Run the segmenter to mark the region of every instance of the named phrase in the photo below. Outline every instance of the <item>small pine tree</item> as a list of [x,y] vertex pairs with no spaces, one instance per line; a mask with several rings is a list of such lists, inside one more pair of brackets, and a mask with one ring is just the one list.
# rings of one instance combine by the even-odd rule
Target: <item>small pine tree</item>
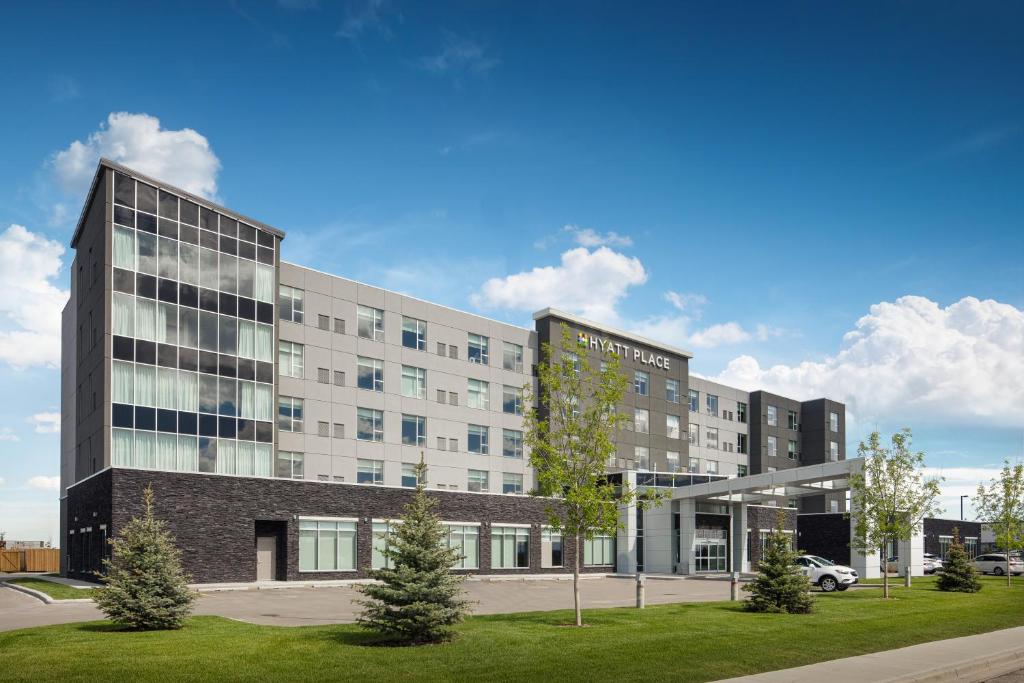
[[797,553],[792,550],[789,536],[783,533],[784,527],[784,517],[780,511],[776,529],[769,536],[767,546],[758,567],[759,573],[753,582],[742,588],[751,594],[744,604],[746,610],[755,612],[794,613],[806,614],[812,611],[813,601],[810,591],[810,582],[795,564]]
[[370,599],[358,601],[365,608],[357,620],[359,624],[384,636],[389,640],[402,644],[419,644],[441,642],[449,639],[455,634],[452,627],[463,619],[468,609],[468,602],[462,598],[461,577],[452,573],[451,567],[463,557],[444,543],[445,529],[433,511],[438,501],[427,496],[425,489],[426,467],[421,459],[417,469],[417,487],[413,500],[406,506],[401,520],[392,530],[383,552],[389,567],[370,571],[370,576],[379,583],[359,585],[358,590]]
[[944,563],[943,570],[936,583],[937,588],[942,591],[973,593],[981,591],[982,585],[961,541],[958,528],[954,528],[953,539],[948,551],[948,558]]
[[132,630],[160,630],[180,628],[191,611],[196,594],[188,588],[188,579],[181,566],[181,554],[168,530],[164,521],[156,519],[153,514],[154,493],[150,485],[143,490],[144,516],[133,518],[116,537],[110,539],[112,558],[104,560],[106,575],[101,577],[107,587],[97,592],[95,600],[99,607],[113,622]]

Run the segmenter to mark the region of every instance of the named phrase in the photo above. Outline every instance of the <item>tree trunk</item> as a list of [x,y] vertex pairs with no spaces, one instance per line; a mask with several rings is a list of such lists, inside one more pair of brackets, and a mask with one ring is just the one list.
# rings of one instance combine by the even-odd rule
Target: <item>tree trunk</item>
[[883,575],[883,598],[888,600],[889,596],[888,569],[888,559],[886,555],[884,543],[881,549],[883,561],[882,573]]
[[1006,562],[1006,571],[1007,587],[1010,588],[1011,587],[1011,583],[1010,562],[1011,558],[1009,548],[1011,544],[1007,543]]
[[579,584],[580,578],[580,535],[577,533],[574,538],[575,546],[573,573],[574,606],[575,612],[575,625],[578,627],[582,626],[581,601],[580,588]]

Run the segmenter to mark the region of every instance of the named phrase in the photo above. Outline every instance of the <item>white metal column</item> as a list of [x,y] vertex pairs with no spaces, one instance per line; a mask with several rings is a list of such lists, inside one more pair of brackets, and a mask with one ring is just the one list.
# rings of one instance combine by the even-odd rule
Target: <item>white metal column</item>
[[685,498],[679,500],[680,527],[679,532],[680,536],[679,540],[680,558],[678,573],[686,575],[692,575],[696,573],[696,564],[694,554],[694,548],[696,536],[696,503],[693,499]]
[[747,504],[741,502],[731,504],[730,527],[730,542],[731,564],[730,571],[737,572],[749,572],[749,559],[747,555]]

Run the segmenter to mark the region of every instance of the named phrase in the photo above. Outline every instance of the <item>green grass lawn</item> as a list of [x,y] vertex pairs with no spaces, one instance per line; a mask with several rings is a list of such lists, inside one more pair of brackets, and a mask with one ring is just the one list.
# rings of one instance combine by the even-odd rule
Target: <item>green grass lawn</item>
[[38,578],[14,578],[6,582],[16,584],[45,593],[55,600],[76,599],[90,598],[97,589],[79,589],[67,585]]
[[781,668],[1024,624],[1024,588],[1007,589],[996,580],[984,579],[985,589],[977,595],[940,593],[929,579],[916,581],[913,589],[894,588],[894,599],[883,601],[877,589],[853,590],[838,594],[816,594],[816,613],[802,616],[748,614],[735,603],[684,604],[635,609],[592,610],[584,613],[590,628],[562,627],[572,617],[569,611],[472,617],[461,627],[458,639],[449,644],[412,648],[372,647],[369,636],[355,626],[268,627],[251,625],[214,617],[194,617],[181,631],[137,633],[118,631],[104,621],[0,633],[0,667],[5,681],[180,680],[233,680],[316,681],[339,680],[501,681],[520,680],[599,681],[603,680],[702,681]]

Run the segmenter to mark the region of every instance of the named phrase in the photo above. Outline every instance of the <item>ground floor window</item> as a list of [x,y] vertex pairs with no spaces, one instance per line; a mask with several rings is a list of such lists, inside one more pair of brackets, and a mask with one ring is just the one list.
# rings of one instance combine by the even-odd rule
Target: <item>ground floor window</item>
[[508,526],[493,525],[491,534],[492,568],[529,568],[529,528]]
[[[770,536],[775,531],[762,529],[760,532],[760,540],[761,556],[763,557],[767,549]],[[795,535],[793,531],[789,530],[784,530],[783,532],[788,538],[791,549],[795,549],[794,545]]]
[[593,538],[584,540],[584,555],[583,562],[584,566],[607,566],[615,564],[615,538],[611,536],[603,534],[595,534]]
[[541,537],[542,539],[542,568],[557,568],[563,566],[563,538],[561,530],[545,527],[542,531]]
[[354,571],[356,567],[356,521],[347,519],[334,520],[299,518],[299,571]]
[[372,522],[373,537],[371,567],[373,569],[390,568],[391,563],[388,557],[384,554],[384,550],[390,542],[390,538],[391,534],[394,530],[396,522],[389,520],[376,520]]
[[944,560],[949,560],[949,547],[953,542],[953,536],[939,536],[939,556]]
[[477,569],[479,565],[479,525],[445,523],[447,534],[445,538],[448,547],[458,550],[462,557],[452,567],[458,569]]
[[968,557],[973,558],[978,555],[978,537],[964,537],[964,547]]

